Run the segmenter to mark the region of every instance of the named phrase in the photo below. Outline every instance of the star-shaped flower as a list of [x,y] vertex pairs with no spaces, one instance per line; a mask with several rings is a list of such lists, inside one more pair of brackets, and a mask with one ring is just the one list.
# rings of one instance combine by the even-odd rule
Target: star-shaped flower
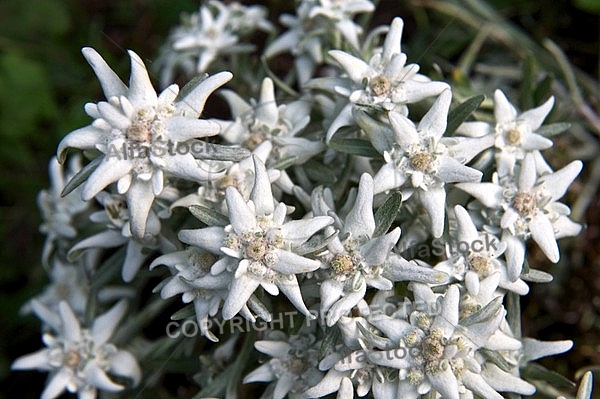
[[525,256],[525,243],[530,237],[536,242],[549,260],[555,263],[559,261],[560,256],[556,239],[576,235],[580,232],[581,226],[571,221],[568,217],[570,210],[567,206],[556,201],[565,194],[569,186],[581,171],[583,165],[581,161],[574,161],[556,172],[538,176],[534,154],[527,154],[521,163],[518,178],[511,175],[504,176],[494,175],[493,182],[475,183],[462,183],[455,185],[470,194],[478,200],[486,207],[496,212],[496,222],[502,230],[502,241],[507,244],[506,254],[509,280],[514,281],[520,276]]
[[389,151],[384,152],[385,163],[374,177],[374,192],[379,193],[404,186],[407,181],[415,191],[418,198],[430,217],[431,231],[434,237],[440,237],[443,231],[446,202],[446,183],[479,181],[482,175],[480,171],[463,165],[480,151],[486,148],[487,144],[474,138],[469,141],[461,141],[449,148],[441,138],[446,129],[448,111],[452,96],[450,90],[445,90],[416,127],[410,119],[396,112],[390,112],[389,117],[394,136],[394,142]]
[[278,295],[280,290],[300,312],[310,317],[310,313],[303,301],[296,275],[318,269],[322,265],[319,261],[297,254],[296,250],[314,234],[334,221],[330,216],[320,216],[298,220],[286,221],[287,206],[282,203],[275,204],[268,175],[264,164],[254,156],[255,183],[248,202],[234,187],[228,187],[225,194],[230,224],[224,228],[217,226],[194,230],[183,230],[178,234],[181,241],[204,249],[217,255],[226,255],[211,267],[211,275],[217,275],[227,270],[235,274],[222,310],[223,319],[230,319],[241,310],[259,285],[272,295]]
[[220,176],[206,171],[190,150],[189,140],[218,134],[221,130],[218,124],[199,118],[208,95],[232,78],[231,72],[222,72],[207,78],[196,86],[180,96],[177,84],[170,86],[157,96],[142,60],[131,50],[131,77],[129,87],[124,84],[94,49],[84,48],[82,52],[98,77],[107,100],[95,104],[89,103],[84,107],[88,115],[95,119],[92,124],[69,133],[58,145],[58,159],[62,162],[66,148],[72,147],[89,150],[93,149],[102,152],[100,161],[83,186],[82,199],[89,200],[111,183],[116,182],[118,192],[125,195],[130,213],[131,231],[134,237],[144,238],[146,221],[155,197],[162,192],[166,173],[188,180],[199,182]]
[[126,312],[126,303],[122,300],[104,314],[96,318],[90,329],[84,329],[66,301],[59,304],[59,314],[54,314],[47,310],[44,315],[44,319],[56,334],[44,334],[43,339],[46,348],[31,354],[20,357],[12,365],[13,370],[36,369],[50,373],[47,385],[41,395],[41,399],[55,399],[66,390],[78,394],[79,399],[96,399],[97,389],[110,392],[122,391],[125,387],[112,381],[108,375],[112,374],[130,379],[135,387],[141,380],[141,372],[136,359],[130,352],[119,349],[109,342],[119,322]]
[[457,129],[457,133],[473,137],[482,137],[486,135],[494,136],[494,146],[496,153],[497,170],[502,174],[512,173],[515,163],[523,159],[527,153],[546,149],[552,146],[552,141],[536,132],[542,125],[554,105],[554,97],[550,97],[546,102],[538,107],[519,113],[514,106],[508,100],[503,92],[499,89],[494,92],[494,115],[495,125],[484,122],[465,122]]
[[[438,95],[450,87],[447,83],[432,81],[424,75],[418,73],[420,67],[416,64],[410,64],[406,65],[407,57],[401,50],[401,39],[403,27],[403,19],[396,17],[392,22],[382,49],[374,54],[368,62],[340,50],[332,50],[328,53],[340,64],[350,81],[346,85],[334,87],[337,92],[348,97],[349,102],[331,124],[325,137],[329,141],[340,127],[354,124],[352,110],[357,106],[379,107],[388,111],[392,110],[405,115],[409,114],[406,104],[418,102],[426,98]],[[322,85],[323,79],[318,80]]]

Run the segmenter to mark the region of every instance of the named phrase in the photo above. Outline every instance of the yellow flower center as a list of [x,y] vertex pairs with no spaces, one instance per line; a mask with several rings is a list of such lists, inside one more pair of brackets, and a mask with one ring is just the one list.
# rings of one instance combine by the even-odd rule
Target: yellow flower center
[[388,95],[390,91],[391,85],[390,81],[386,77],[382,75],[378,75],[370,81],[369,85],[372,92],[377,96]]
[[507,142],[511,145],[516,145],[521,141],[522,137],[521,131],[517,128],[513,128],[509,130],[508,130],[505,135]]
[[513,199],[512,205],[515,210],[522,216],[526,216],[531,214],[535,210],[537,206],[535,198],[532,194],[525,192],[519,192]]
[[425,152],[418,152],[411,157],[410,162],[411,160],[411,165],[417,170],[421,171],[422,172],[426,171],[429,167],[431,163],[432,159],[429,153]]
[[350,274],[355,272],[356,268],[353,263],[352,259],[349,255],[345,254],[340,254],[335,256],[331,262],[331,267],[336,273],[341,274]]

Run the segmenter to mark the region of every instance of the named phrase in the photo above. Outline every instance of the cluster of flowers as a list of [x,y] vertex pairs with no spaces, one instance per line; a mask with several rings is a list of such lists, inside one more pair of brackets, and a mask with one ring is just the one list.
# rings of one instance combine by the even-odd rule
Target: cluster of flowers
[[[548,273],[528,268],[525,244],[532,239],[551,262],[559,262],[558,238],[577,235],[582,227],[569,219],[569,207],[558,201],[583,168],[578,160],[554,172],[540,153],[554,144],[544,133],[552,129],[542,125],[554,105],[553,97],[536,108],[520,113],[499,89],[493,95],[493,114],[487,121],[467,121],[468,111],[457,124],[451,110],[451,85],[425,77],[401,49],[403,22],[400,18],[365,35],[353,17],[375,10],[371,1],[303,0],[294,16],[284,15],[280,21],[289,29],[265,48],[267,60],[289,51],[294,58],[299,95],[281,105],[272,79],[264,77],[257,100],[246,100],[231,88],[218,91],[231,108],[232,120],[205,119],[202,112],[209,95],[236,78],[228,71],[200,76],[181,90],[173,83],[157,95],[142,60],[131,50],[131,79],[126,86],[93,48],[82,49],[97,77],[107,100],[84,105],[93,123],[66,135],[50,165],[52,187],[38,196],[47,238],[42,259],[52,281],[45,292],[25,305],[43,321],[45,349],[15,360],[13,369],[37,368],[51,373],[42,398],[53,399],[66,390],[92,399],[98,390],[115,392],[139,384],[143,374],[138,364],[147,353],[119,330],[129,300],[138,296],[149,270],[165,265],[171,275],[154,290],[164,299],[179,295],[192,306],[202,335],[219,347],[219,338],[209,327],[208,318],[272,320],[273,312],[291,305],[308,319],[323,315],[298,331],[268,331],[253,346],[271,358],[245,376],[244,382],[270,382],[265,397],[318,397],[337,392],[340,399],[371,394],[376,398],[502,398],[501,391],[531,396],[537,388],[520,377],[519,370],[530,361],[569,350],[572,341],[543,342],[521,336],[507,319],[506,296],[528,294],[528,283],[552,280]],[[169,79],[180,66],[191,75],[206,71],[212,61],[237,48],[248,49],[239,40],[254,30],[273,30],[262,8],[211,2],[174,31],[162,56],[162,79]],[[440,238],[450,242],[494,242],[488,247],[459,252],[448,250],[443,259],[407,257],[405,249]],[[159,141],[190,146],[208,137],[217,139],[206,151],[192,153],[144,151]],[[145,156],[115,157],[110,149],[126,147]],[[115,279],[105,270],[118,266],[125,285],[109,286]],[[86,165],[78,154],[69,156],[68,168],[62,169],[69,147],[85,151]],[[193,229],[187,208],[204,226]],[[423,311],[423,301],[437,311]],[[109,310],[95,318],[96,309]]]

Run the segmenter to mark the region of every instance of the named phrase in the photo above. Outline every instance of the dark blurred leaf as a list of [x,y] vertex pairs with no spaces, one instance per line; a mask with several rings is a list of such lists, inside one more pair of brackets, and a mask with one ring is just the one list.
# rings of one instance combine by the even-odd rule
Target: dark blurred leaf
[[458,127],[468,118],[471,113],[478,109],[480,105],[486,97],[482,95],[478,95],[470,98],[465,101],[451,110],[448,116],[448,121],[446,130],[445,135],[449,135],[453,134]]
[[387,232],[394,221],[401,207],[402,203],[402,195],[398,192],[393,192],[387,199],[385,203],[377,210],[374,216],[376,228],[373,234],[373,237],[377,237],[387,233]]

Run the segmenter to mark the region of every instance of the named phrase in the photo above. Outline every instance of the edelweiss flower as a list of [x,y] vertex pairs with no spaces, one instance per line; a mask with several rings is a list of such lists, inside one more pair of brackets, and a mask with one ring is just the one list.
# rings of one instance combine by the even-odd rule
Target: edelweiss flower
[[[229,187],[233,187],[237,189],[245,200],[248,200],[255,180],[254,166],[252,157],[248,157],[238,162],[224,161],[208,161],[207,163],[216,171],[225,171],[223,176],[218,179],[204,182],[200,186],[195,192],[184,197],[178,199],[169,207],[172,209],[176,207],[188,207],[192,205],[201,205],[216,209],[223,213],[227,214],[227,208],[225,200],[225,190]],[[257,146],[252,152],[264,165],[271,154],[272,144],[270,141],[265,141]],[[281,174],[279,170],[273,169],[267,169],[269,179],[272,183],[278,180]]]
[[455,185],[470,194],[482,203],[485,207],[492,208],[496,213],[496,222],[502,230],[502,240],[507,246],[506,254],[509,280],[514,281],[520,276],[525,256],[525,241],[531,237],[537,243],[548,259],[555,263],[559,261],[560,256],[556,239],[576,235],[580,232],[581,226],[571,221],[568,217],[570,210],[567,206],[556,201],[564,195],[567,189],[582,169],[582,161],[574,161],[556,172],[538,176],[536,167],[534,154],[527,154],[521,163],[518,178],[510,175],[500,176],[496,173],[493,177],[493,182],[475,183],[462,183]]
[[80,399],[96,399],[97,389],[112,392],[122,391],[125,387],[112,381],[107,374],[112,374],[131,379],[134,386],[140,384],[141,372],[135,357],[128,351],[120,350],[108,342],[119,322],[126,312],[126,303],[121,301],[106,313],[96,318],[91,329],[82,329],[78,319],[65,301],[59,304],[59,314],[46,313],[43,318],[58,335],[44,334],[43,339],[46,348],[34,353],[20,357],[12,365],[12,370],[36,369],[50,372],[48,383],[41,395],[42,399],[55,399],[66,390],[72,393],[77,393]]
[[[447,273],[459,281],[463,281],[469,294],[477,296],[480,288],[480,281],[494,274],[499,274],[499,287],[524,295],[530,291],[524,280],[518,279],[513,282],[509,279],[506,265],[504,261],[498,258],[506,251],[506,244],[488,232],[479,232],[467,211],[462,206],[458,205],[454,208],[457,225],[457,229],[451,231],[450,241],[452,245],[447,246],[449,250],[449,258],[437,264],[434,268]],[[459,243],[466,243],[466,251],[458,247]]]
[[259,340],[254,343],[257,350],[273,358],[248,374],[244,379],[244,383],[273,381],[274,388],[270,397],[274,399],[283,399],[287,394],[290,399],[299,399],[305,397],[301,394],[309,387],[315,385],[322,377],[322,373],[317,369],[319,348],[322,342],[316,342],[314,335],[303,331],[296,335],[288,336],[280,331],[271,331],[267,340]]
[[328,129],[326,138],[328,142],[340,127],[353,124],[352,110],[356,105],[382,108],[389,111],[395,111],[407,116],[408,110],[405,104],[414,103],[439,94],[448,89],[449,85],[443,82],[433,82],[424,75],[418,73],[420,67],[416,64],[406,65],[407,55],[401,52],[401,41],[403,22],[401,18],[396,17],[392,22],[381,51],[375,53],[367,63],[361,59],[339,50],[332,50],[328,53],[339,63],[351,81],[351,84],[334,87],[337,92],[348,97],[350,103],[344,107]]
[[77,172],[81,169],[81,157],[75,156],[70,159],[68,171],[65,175],[62,167],[54,156],[49,163],[49,174],[51,187],[47,190],[43,190],[39,192],[37,199],[38,206],[41,212],[43,221],[40,227],[40,231],[47,236],[42,251],[42,261],[45,267],[49,266],[50,257],[62,240],[68,240],[74,238],[78,232],[72,224],[73,217],[82,212],[89,206],[89,203],[81,200],[80,188],[76,189],[64,197],[61,194],[67,181]]
[[265,78],[262,83],[260,96],[259,100],[248,103],[233,91],[224,90],[220,92],[226,99],[232,111],[235,122],[220,122],[222,129],[221,136],[231,143],[239,144],[248,149],[252,150],[265,141],[271,141],[273,145],[272,155],[270,159],[270,165],[283,160],[292,160],[292,164],[302,164],[325,148],[323,143],[295,136],[307,126],[310,120],[310,102],[302,99],[287,104],[277,105],[273,81],[269,78]]
[[[392,394],[404,398],[417,398],[433,390],[448,399],[458,399],[466,389],[484,398],[503,398],[496,390],[506,390],[521,394],[532,395],[535,391],[534,386],[500,369],[488,372],[489,368],[494,366],[482,362],[476,351],[483,349],[498,351],[515,350],[521,347],[520,342],[500,331],[500,325],[504,319],[505,311],[497,301],[485,308],[478,317],[459,319],[459,288],[455,285],[451,285],[441,299],[440,312],[434,316],[420,310],[409,311],[407,319],[398,318],[402,313],[390,316],[381,313],[370,315],[368,319],[391,343],[391,347],[381,351],[371,351],[368,356],[368,361],[378,365],[398,369],[397,391]],[[435,304],[438,297],[425,285],[411,284],[415,297],[423,299],[426,303]],[[485,310],[489,310],[487,317],[482,316]]]
[[322,263],[297,254],[296,250],[314,234],[334,221],[330,216],[321,216],[300,220],[286,221],[287,206],[281,202],[275,206],[270,183],[265,166],[254,156],[255,183],[248,203],[234,187],[227,187],[225,195],[230,223],[226,228],[216,226],[195,230],[183,230],[178,234],[181,241],[204,249],[216,255],[227,255],[214,264],[211,270],[211,275],[217,275],[227,270],[233,273],[234,277],[222,310],[223,319],[230,319],[242,309],[255,290],[261,285],[270,295],[278,295],[280,291],[289,299],[296,308],[306,315],[310,314],[303,301],[296,274],[313,271],[319,268]]
[[173,244],[161,235],[161,224],[155,212],[150,210],[146,222],[146,235],[142,241],[132,236],[130,215],[128,211],[125,199],[120,195],[112,195],[105,192],[97,193],[96,199],[105,207],[102,211],[95,212],[89,217],[93,222],[102,224],[106,226],[106,230],[88,237],[79,242],[71,248],[68,254],[69,258],[73,259],[79,256],[80,252],[92,248],[112,248],[126,245],[126,251],[122,269],[122,279],[126,282],[132,281],[142,264],[147,259],[151,252],[159,248],[165,253],[173,252],[175,248]]
[[[325,229],[325,236],[335,235],[335,228],[339,229],[340,235],[333,238],[327,246],[328,252],[321,257],[329,267],[326,275],[320,277],[321,309],[327,316],[327,325],[332,326],[362,300],[368,286],[383,290],[390,290],[394,287],[392,281],[397,281],[420,274],[419,278],[429,282],[440,282],[445,280],[445,275],[424,267],[411,264],[400,257],[392,253],[392,249],[400,237],[400,229],[396,228],[386,235],[374,238],[375,224],[373,212],[373,181],[370,175],[365,173],[361,177],[357,196],[353,205],[343,222],[338,218],[335,226],[330,226]],[[317,189],[313,194],[313,211],[316,215],[333,214],[328,196],[323,190]]]
[[406,117],[392,111],[389,116],[394,135],[394,143],[389,151],[384,152],[385,163],[374,177],[374,192],[379,193],[392,189],[402,187],[408,180],[416,192],[417,196],[430,217],[431,231],[435,237],[440,237],[443,231],[446,202],[445,183],[479,181],[483,173],[464,165],[479,151],[485,149],[486,144],[476,139],[472,141],[461,141],[452,148],[448,148],[441,139],[446,129],[447,117],[452,95],[447,89],[438,98],[417,126]]
[[369,0],[352,0],[348,1],[332,0],[303,0],[298,4],[295,15],[283,14],[280,18],[280,22],[289,29],[269,45],[265,51],[265,57],[270,58],[289,50],[294,55],[295,67],[300,84],[306,83],[313,74],[315,67],[323,61],[323,49],[331,46],[340,33],[354,48],[358,49],[358,36],[363,29],[351,20],[355,14],[372,11],[375,7]]
[[514,106],[510,103],[502,91],[498,89],[494,94],[494,110],[495,126],[484,122],[465,122],[457,129],[457,133],[473,137],[481,137],[487,135],[493,136],[495,140],[497,170],[502,174],[512,173],[515,163],[523,159],[527,153],[546,149],[551,147],[553,143],[550,139],[544,137],[536,132],[540,127],[554,105],[554,97],[550,97],[543,105],[519,114]]
[[[130,213],[131,231],[134,237],[144,238],[146,221],[155,197],[162,192],[165,172],[184,179],[199,182],[219,177],[204,170],[189,149],[191,144],[189,140],[218,134],[220,129],[217,123],[199,119],[206,99],[212,92],[232,78],[231,72],[222,72],[206,79],[179,98],[177,85],[170,86],[157,96],[142,60],[133,52],[129,52],[131,59],[131,77],[129,87],[125,86],[96,51],[85,47],[82,52],[96,73],[108,102],[86,103],[86,113],[95,119],[92,124],[69,133],[58,145],[58,161],[64,160],[64,151],[70,147],[82,149],[96,149],[103,153],[101,160],[84,185],[82,191],[82,199],[89,200],[111,183],[116,182],[118,192],[125,195]],[[178,150],[180,145],[188,151]]]
[[220,303],[226,299],[228,293],[227,289],[231,282],[233,276],[226,272],[215,275],[210,274],[211,267],[219,259],[210,252],[189,246],[186,250],[168,253],[155,259],[150,266],[151,270],[158,265],[167,265],[173,275],[166,283],[161,284],[161,297],[165,299],[180,294],[184,303],[193,302],[196,318],[201,333],[214,342],[218,342],[218,338],[209,330],[208,318],[216,315],[219,309]]

